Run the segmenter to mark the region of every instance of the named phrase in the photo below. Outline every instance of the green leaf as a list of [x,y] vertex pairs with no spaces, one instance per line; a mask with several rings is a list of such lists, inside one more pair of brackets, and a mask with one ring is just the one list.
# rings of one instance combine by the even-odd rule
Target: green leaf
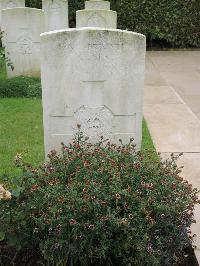
[[19,197],[21,193],[24,189],[21,187],[17,186],[13,191],[12,189],[12,195],[16,197]]
[[0,230],[0,241],[3,241],[5,238],[5,232],[1,232]]

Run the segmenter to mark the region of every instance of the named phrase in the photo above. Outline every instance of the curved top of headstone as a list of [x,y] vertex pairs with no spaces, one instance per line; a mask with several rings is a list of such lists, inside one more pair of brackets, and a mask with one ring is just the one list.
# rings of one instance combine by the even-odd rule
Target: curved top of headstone
[[95,32],[95,31],[107,33],[108,34],[113,32],[117,32],[120,34],[129,34],[130,36],[134,36],[139,39],[146,39],[145,35],[144,35],[140,33],[130,31],[126,30],[116,29],[105,29],[90,27],[83,27],[81,28],[71,28],[58,30],[47,32],[41,33],[40,36],[42,38],[55,38],[52,36],[60,35],[64,35],[69,33],[70,32],[85,32],[83,31]]
[[84,10],[80,10],[76,12],[76,28],[85,27],[108,28],[117,28],[117,12],[115,11],[111,11],[110,8],[110,1],[96,0],[85,1],[85,8]]
[[2,9],[2,13],[13,13],[26,12],[24,13],[37,12],[39,15],[39,13],[43,14],[44,12],[43,10],[35,8],[25,7],[14,7],[12,8]]

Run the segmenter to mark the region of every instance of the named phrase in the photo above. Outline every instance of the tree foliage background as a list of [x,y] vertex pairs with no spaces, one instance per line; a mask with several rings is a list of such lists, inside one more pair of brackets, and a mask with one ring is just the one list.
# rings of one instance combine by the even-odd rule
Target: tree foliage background
[[[111,9],[118,11],[118,28],[125,29],[142,33],[146,35],[149,44],[151,44],[154,40],[163,42],[173,47],[200,47],[200,0],[111,0]],[[75,27],[75,11],[84,8],[84,4],[85,0],[69,0],[69,13],[70,27]],[[41,0],[26,0],[26,6],[41,8]]]

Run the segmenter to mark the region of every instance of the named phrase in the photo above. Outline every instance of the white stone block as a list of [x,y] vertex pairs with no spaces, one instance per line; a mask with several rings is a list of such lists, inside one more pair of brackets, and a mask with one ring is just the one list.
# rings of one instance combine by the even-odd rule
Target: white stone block
[[110,10],[110,2],[108,1],[100,1],[96,0],[94,1],[86,1],[85,4],[85,9],[94,9],[96,10],[101,9]]
[[1,13],[3,9],[11,8],[20,7],[25,7],[25,0],[0,0],[0,29],[2,26],[1,27],[2,23],[1,21],[2,19],[2,15]]
[[98,141],[101,135],[108,138],[117,143],[120,137],[126,144],[133,136],[138,148],[140,148],[142,133],[142,111],[144,70],[145,56],[145,36],[140,34],[121,30],[93,28],[80,28],[74,29],[62,30],[41,34],[41,72],[43,95],[44,130],[45,142],[45,150],[46,154],[52,149],[59,150],[61,142],[68,143],[77,131],[76,124],[81,124],[81,129],[84,134],[88,136],[90,141],[94,142]]
[[117,27],[117,14],[115,11],[107,10],[91,10],[87,9],[89,10],[81,10],[76,12],[76,26],[77,28],[84,27],[94,27],[107,28],[111,28],[116,29]]
[[45,31],[50,31],[68,28],[69,27],[68,16],[68,0],[42,0],[42,7],[44,11],[45,15]]
[[25,8],[15,8],[2,10],[2,26],[5,33],[3,41],[5,48],[6,55],[9,60],[12,64],[15,70],[12,70],[10,66],[7,66],[7,74],[8,78],[21,75],[26,76],[40,76],[40,35],[44,30],[44,11],[38,9],[23,7]]

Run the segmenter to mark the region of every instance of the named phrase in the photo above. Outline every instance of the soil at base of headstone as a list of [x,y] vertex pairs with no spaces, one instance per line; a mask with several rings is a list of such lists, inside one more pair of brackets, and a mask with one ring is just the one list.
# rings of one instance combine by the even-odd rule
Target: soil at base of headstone
[[[30,255],[29,252],[24,253],[26,254],[21,253],[16,256],[15,258],[15,253],[13,253],[12,249],[7,250],[6,246],[0,245],[0,255],[1,255],[6,251],[8,251],[3,261],[1,257],[0,262],[0,266],[9,266],[13,265],[18,266],[37,266],[41,265],[42,257],[41,259],[40,254],[38,251],[34,252],[34,250]],[[185,249],[185,258],[180,258],[180,262],[176,265],[173,266],[199,266],[198,262],[195,255],[194,250],[190,245],[189,247]],[[117,262],[113,265],[120,266],[121,266],[121,262]],[[102,266],[102,264],[94,264],[90,266]],[[79,266],[81,265],[77,265],[75,266]],[[71,265],[71,263],[68,264]],[[10,258],[8,259],[5,258]]]
[[194,249],[190,246],[186,248],[185,251],[186,256],[183,262],[183,260],[180,260],[180,263],[176,265],[179,266],[199,266],[197,259],[195,255]]
[[183,50],[189,49],[190,51],[190,49],[194,50],[195,49],[199,50],[200,49],[191,46],[183,47],[179,47],[181,46],[171,44],[164,39],[156,39],[152,40],[148,38],[147,41],[147,50],[155,51],[170,50],[176,49],[180,50],[184,49]]

